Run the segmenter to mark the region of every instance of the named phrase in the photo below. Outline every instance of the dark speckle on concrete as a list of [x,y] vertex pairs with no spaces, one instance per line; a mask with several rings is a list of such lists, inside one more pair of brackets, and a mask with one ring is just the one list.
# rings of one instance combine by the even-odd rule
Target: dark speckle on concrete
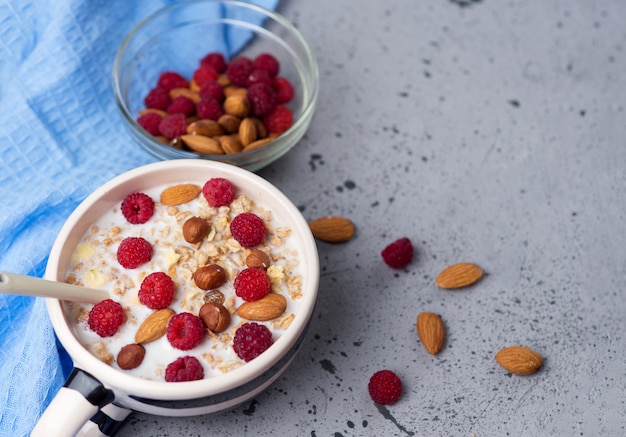
[[321,360],[320,363],[323,369],[328,372],[332,374],[335,374],[336,370],[336,368],[330,360],[324,359],[325,360]]

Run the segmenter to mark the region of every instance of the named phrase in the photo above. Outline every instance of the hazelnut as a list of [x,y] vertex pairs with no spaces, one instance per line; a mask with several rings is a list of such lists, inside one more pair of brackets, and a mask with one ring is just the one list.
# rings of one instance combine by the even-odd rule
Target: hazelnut
[[221,291],[217,290],[213,290],[206,293],[203,299],[204,302],[207,303],[211,302],[216,303],[223,304],[225,301],[225,297],[223,293]]
[[258,268],[266,270],[270,266],[271,262],[269,255],[263,251],[258,249],[254,249],[246,258],[246,263],[247,267],[254,268]]
[[216,264],[212,264],[210,265],[201,267],[196,270],[193,275],[193,279],[197,287],[206,290],[214,289],[223,285],[226,281],[226,271],[220,266]]
[[215,333],[220,333],[227,329],[230,323],[231,316],[228,310],[221,304],[213,302],[209,302],[204,304],[203,304],[199,311],[199,316],[206,328]]
[[143,345],[137,344],[129,344],[124,346],[123,346],[117,356],[117,363],[120,368],[124,370],[130,370],[135,368],[139,366],[142,362],[144,358],[145,354],[145,349]]
[[185,221],[183,225],[183,236],[186,241],[192,244],[198,243],[207,236],[210,230],[210,227],[206,220],[199,217],[194,216]]

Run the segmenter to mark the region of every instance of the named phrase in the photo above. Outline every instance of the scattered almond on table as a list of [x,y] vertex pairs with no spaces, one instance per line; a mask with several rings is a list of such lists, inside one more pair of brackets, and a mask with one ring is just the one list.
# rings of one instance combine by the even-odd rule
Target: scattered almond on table
[[445,341],[446,333],[444,324],[440,316],[432,312],[423,312],[418,315],[416,323],[416,327],[419,338],[422,344],[429,354],[435,355],[439,353],[443,347]]
[[512,346],[501,349],[495,356],[495,360],[507,371],[518,375],[530,375],[536,373],[542,366],[543,360],[540,354],[529,348],[520,346]]
[[353,236],[355,231],[355,227],[352,221],[344,217],[338,216],[327,216],[313,220],[309,224],[313,236],[319,240],[331,243],[339,243],[349,241]]
[[437,276],[436,283],[440,288],[449,289],[454,289],[466,287],[475,283],[483,277],[483,271],[477,264],[464,262],[448,266]]

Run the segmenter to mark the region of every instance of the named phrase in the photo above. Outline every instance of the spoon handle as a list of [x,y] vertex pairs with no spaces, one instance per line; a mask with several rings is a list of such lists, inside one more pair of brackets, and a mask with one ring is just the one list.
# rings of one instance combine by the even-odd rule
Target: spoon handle
[[53,281],[12,273],[0,272],[0,293],[7,294],[13,294],[53,298],[86,303],[96,303],[109,297],[108,292],[104,290],[90,288],[59,282]]

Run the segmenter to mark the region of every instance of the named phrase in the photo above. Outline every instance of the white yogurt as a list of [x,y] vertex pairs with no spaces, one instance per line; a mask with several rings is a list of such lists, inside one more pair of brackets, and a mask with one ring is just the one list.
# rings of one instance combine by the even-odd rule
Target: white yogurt
[[[115,360],[119,351],[124,345],[134,343],[134,337],[139,325],[154,311],[139,303],[138,293],[142,280],[152,272],[161,271],[169,274],[176,285],[174,300],[170,306],[176,313],[186,311],[197,315],[207,292],[197,287],[191,277],[197,267],[215,263],[221,265],[227,272],[228,282],[219,288],[225,297],[224,305],[231,314],[231,323],[227,330],[219,334],[209,332],[198,346],[188,351],[181,351],[172,347],[165,336],[145,345],[146,353],[141,366],[126,372],[141,377],[159,381],[163,381],[166,366],[180,356],[189,355],[197,357],[204,367],[205,378],[222,374],[245,364],[232,350],[232,339],[237,326],[246,321],[235,315],[235,310],[244,302],[234,293],[233,282],[238,272],[245,268],[245,259],[251,250],[243,248],[231,237],[229,227],[231,220],[237,215],[248,210],[264,218],[268,231],[265,241],[255,248],[266,251],[273,262],[267,272],[272,284],[272,291],[284,295],[288,302],[286,312],[276,319],[263,323],[271,330],[275,342],[294,318],[301,295],[302,266],[290,235],[291,230],[280,225],[280,218],[252,202],[244,193],[239,193],[229,207],[212,208],[201,194],[193,201],[174,207],[164,205],[159,202],[160,193],[169,186],[161,186],[144,192],[156,202],[154,216],[145,224],[135,225],[128,223],[120,211],[121,202],[92,225],[74,251],[66,281],[75,284],[108,290],[112,299],[121,303],[126,313],[126,321],[113,337],[102,338],[88,328],[87,320],[92,304],[64,303],[76,336],[86,349],[103,361],[119,369]],[[117,247],[123,239],[131,236],[144,238],[152,244],[154,252],[150,262],[131,270],[123,268],[116,260]],[[194,245],[187,243],[182,236],[182,224],[191,216],[202,216],[211,224],[211,231],[203,241]]]

